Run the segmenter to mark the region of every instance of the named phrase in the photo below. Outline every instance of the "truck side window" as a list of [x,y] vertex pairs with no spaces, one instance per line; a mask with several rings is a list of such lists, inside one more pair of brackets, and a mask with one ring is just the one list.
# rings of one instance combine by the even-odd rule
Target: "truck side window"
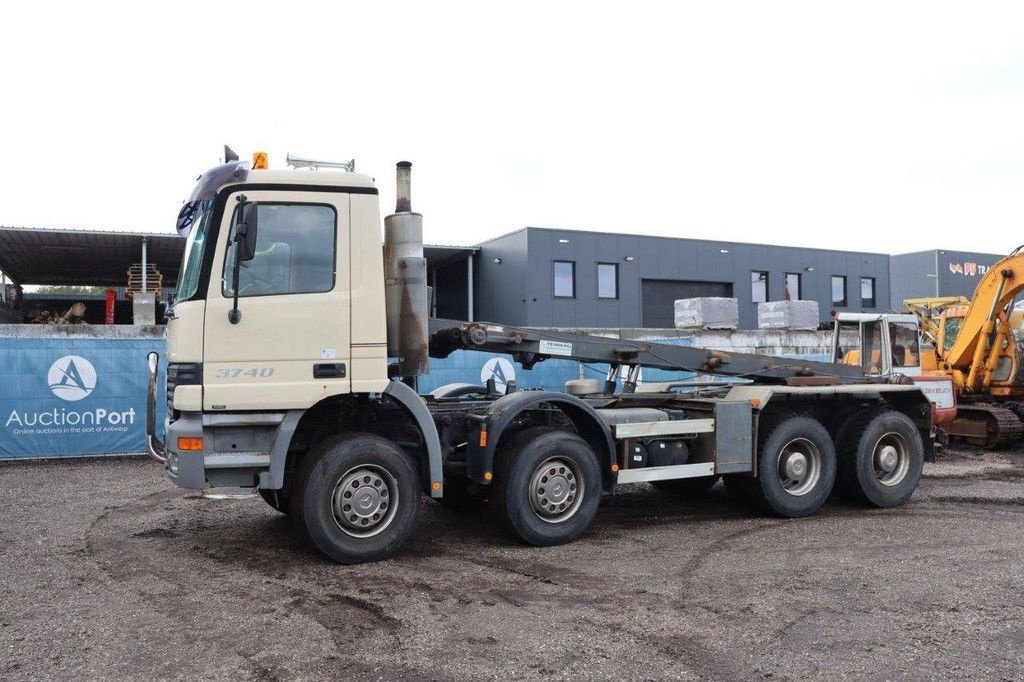
[[[239,297],[326,292],[334,289],[335,275],[336,211],[332,206],[308,204],[260,203],[257,209],[259,222],[255,257],[250,261],[241,263],[239,278]],[[232,233],[225,261],[222,280],[222,290],[225,297],[233,296],[232,276],[236,247]]]

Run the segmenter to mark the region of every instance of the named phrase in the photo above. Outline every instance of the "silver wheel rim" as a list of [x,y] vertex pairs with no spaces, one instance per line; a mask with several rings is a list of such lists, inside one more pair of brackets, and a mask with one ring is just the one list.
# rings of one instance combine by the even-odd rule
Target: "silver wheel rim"
[[883,435],[876,443],[872,452],[872,466],[875,477],[882,485],[891,487],[897,485],[905,479],[910,467],[910,450],[908,442],[900,433],[890,432]]
[[822,456],[816,445],[806,438],[796,438],[785,444],[779,453],[776,470],[780,486],[789,494],[795,496],[805,495],[815,488],[820,479],[822,467]]
[[393,475],[384,468],[374,465],[360,465],[347,471],[335,486],[332,496],[332,511],[337,525],[342,531],[351,536],[361,538],[370,537],[380,533],[390,525],[395,516],[399,501],[399,494],[397,481]]
[[575,515],[584,497],[585,488],[580,469],[574,461],[566,457],[556,456],[547,459],[536,468],[531,478],[529,486],[529,494],[531,506],[537,516],[542,520],[549,523],[561,523]]

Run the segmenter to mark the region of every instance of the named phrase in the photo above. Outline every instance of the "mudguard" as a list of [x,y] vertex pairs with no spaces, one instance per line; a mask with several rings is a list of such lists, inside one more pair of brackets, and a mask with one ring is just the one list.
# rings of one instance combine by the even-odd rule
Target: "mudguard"
[[415,421],[420,429],[426,444],[428,462],[429,480],[425,482],[425,489],[429,490],[431,497],[440,498],[443,494],[443,464],[439,437],[436,425],[423,399],[410,387],[400,381],[391,381],[383,393],[393,399],[403,407]]
[[500,398],[490,405],[476,430],[471,433],[467,449],[467,477],[476,483],[486,485],[491,482],[496,449],[503,433],[523,411],[534,408],[543,403],[551,404],[561,410],[573,424],[580,436],[589,443],[599,457],[602,471],[602,482],[605,489],[610,490],[614,485],[616,476],[610,468],[615,461],[614,442],[610,431],[594,408],[580,398],[565,393],[546,391],[520,391]]

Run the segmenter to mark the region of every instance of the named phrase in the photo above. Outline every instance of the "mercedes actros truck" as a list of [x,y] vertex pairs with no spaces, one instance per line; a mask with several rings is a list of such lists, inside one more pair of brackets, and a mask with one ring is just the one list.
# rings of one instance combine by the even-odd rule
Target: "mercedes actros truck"
[[[934,455],[932,406],[918,387],[896,375],[867,377],[860,367],[561,333],[498,324],[430,319],[421,215],[411,210],[411,163],[397,164],[397,209],[381,221],[373,178],[321,162],[293,162],[291,168],[268,169],[265,154],[256,154],[253,163],[233,161],[204,172],[178,216],[177,231],[188,240],[167,327],[166,418],[161,442],[156,425],[158,357],[149,355],[148,449],[176,485],[192,489],[227,486],[251,487],[325,555],[342,564],[379,560],[393,555],[414,530],[422,494],[497,517],[521,542],[549,546],[576,540],[592,525],[602,496],[623,484],[647,482],[683,495],[700,494],[721,478],[731,494],[769,514],[795,518],[815,514],[834,489],[869,506],[888,507],[906,502],[917,486],[924,461]],[[422,396],[415,389],[417,378],[430,372],[430,361],[461,349],[506,353],[527,368],[550,357],[608,364],[606,380],[574,380],[558,390],[518,390],[514,384],[449,385]],[[730,382],[649,384],[637,381],[641,366],[727,376]]]

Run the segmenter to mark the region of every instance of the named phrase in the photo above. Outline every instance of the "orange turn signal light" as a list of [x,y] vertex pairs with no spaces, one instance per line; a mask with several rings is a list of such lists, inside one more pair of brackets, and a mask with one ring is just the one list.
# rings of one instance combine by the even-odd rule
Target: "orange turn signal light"
[[619,465],[617,464],[613,464],[612,463],[611,468],[612,473],[617,473],[619,470]]
[[203,448],[203,438],[199,437],[179,437],[177,440],[177,447],[179,451],[201,451]]
[[481,430],[479,438],[479,447],[486,447],[488,440],[488,434],[486,430]]
[[435,491],[441,490],[443,484],[439,481],[433,481],[432,484],[432,489]]
[[491,481],[493,478],[493,473],[489,471],[485,472],[483,476],[486,481]]
[[756,398],[752,399],[750,399],[750,403],[753,407],[757,408],[761,406],[761,400]]

